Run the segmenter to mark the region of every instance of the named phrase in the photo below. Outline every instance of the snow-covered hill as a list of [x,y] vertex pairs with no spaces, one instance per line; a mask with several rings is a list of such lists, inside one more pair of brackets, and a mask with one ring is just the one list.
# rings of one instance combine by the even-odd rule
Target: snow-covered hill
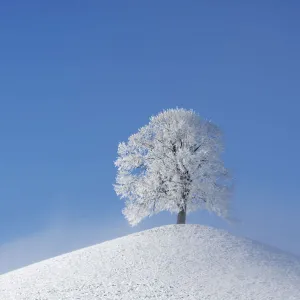
[[293,300],[300,300],[300,260],[292,256],[268,248],[252,241],[235,237],[224,231],[197,225],[173,225],[157,228],[110,241],[51,259],[0,276],[0,300],[56,300],[137,299],[147,299],[222,300],[242,299],[265,300],[270,299]]

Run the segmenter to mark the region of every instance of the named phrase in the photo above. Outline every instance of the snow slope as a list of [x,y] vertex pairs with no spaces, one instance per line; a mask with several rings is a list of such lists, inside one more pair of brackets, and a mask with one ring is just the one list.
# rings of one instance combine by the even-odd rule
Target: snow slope
[[172,225],[157,228],[124,237],[86,248],[44,261],[0,276],[0,300],[7,300],[72,300],[120,299],[129,300],[149,299],[222,300],[244,299],[263,300],[273,299],[292,300],[300,300],[300,259],[290,255],[276,251],[252,241],[235,237],[224,231],[197,225]]

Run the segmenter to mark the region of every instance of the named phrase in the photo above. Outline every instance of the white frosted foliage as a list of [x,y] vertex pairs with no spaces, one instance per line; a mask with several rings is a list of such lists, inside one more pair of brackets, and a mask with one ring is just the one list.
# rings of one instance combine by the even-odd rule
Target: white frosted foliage
[[208,121],[201,119],[193,110],[177,109],[170,109],[160,113],[156,116],[151,117],[149,124],[139,129],[137,133],[130,136],[127,142],[120,143],[118,149],[118,157],[115,163],[118,170],[116,179],[115,190],[120,197],[125,199],[126,206],[123,213],[131,225],[135,225],[148,216],[164,211],[169,211],[173,213],[177,213],[182,210],[189,212],[199,209],[206,209],[224,217],[228,216],[230,182],[230,178],[221,158],[222,148],[221,133],[218,127]]

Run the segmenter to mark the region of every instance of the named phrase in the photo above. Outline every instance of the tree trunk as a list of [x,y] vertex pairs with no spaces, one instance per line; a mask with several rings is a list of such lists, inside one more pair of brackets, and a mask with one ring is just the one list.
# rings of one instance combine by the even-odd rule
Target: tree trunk
[[185,224],[186,222],[186,211],[183,207],[179,212],[177,218],[177,224]]

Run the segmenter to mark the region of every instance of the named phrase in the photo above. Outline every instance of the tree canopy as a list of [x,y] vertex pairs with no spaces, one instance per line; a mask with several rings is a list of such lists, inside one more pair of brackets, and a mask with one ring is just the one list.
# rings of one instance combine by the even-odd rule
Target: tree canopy
[[185,223],[185,217],[186,213],[201,209],[206,209],[224,217],[228,216],[231,180],[221,158],[222,148],[222,135],[220,129],[212,123],[201,118],[194,111],[176,108],[163,111],[157,115],[150,118],[150,123],[139,129],[137,133],[130,136],[127,142],[120,142],[118,149],[118,157],[115,163],[118,170],[114,187],[116,192],[120,197],[125,199],[125,206],[123,213],[131,225],[136,225],[144,218],[163,211],[169,211],[173,213],[178,213],[178,223]]

